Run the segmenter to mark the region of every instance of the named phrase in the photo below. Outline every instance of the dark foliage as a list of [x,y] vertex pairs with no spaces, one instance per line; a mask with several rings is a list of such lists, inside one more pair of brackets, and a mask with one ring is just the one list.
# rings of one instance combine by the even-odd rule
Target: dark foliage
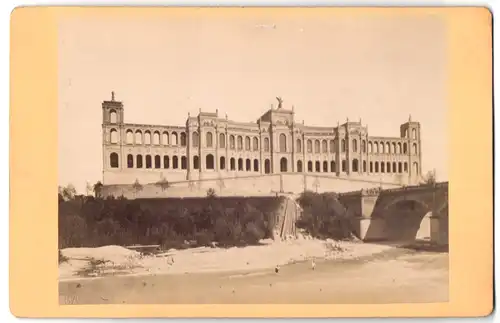
[[349,219],[345,213],[345,207],[339,202],[335,193],[316,193],[308,191],[301,194],[297,201],[303,209],[303,215],[297,222],[297,227],[301,228],[314,237],[323,239],[328,238],[339,240],[349,239],[353,238],[353,233]]
[[281,202],[279,198],[273,197],[246,198],[236,197],[177,198],[128,200],[124,198],[110,198],[104,199],[87,196],[66,200],[59,198],[59,247],[93,247],[109,245],[158,244],[165,248],[185,248],[195,246],[207,246],[214,242],[221,246],[237,246],[257,244],[260,239],[271,237],[274,224],[275,211]]

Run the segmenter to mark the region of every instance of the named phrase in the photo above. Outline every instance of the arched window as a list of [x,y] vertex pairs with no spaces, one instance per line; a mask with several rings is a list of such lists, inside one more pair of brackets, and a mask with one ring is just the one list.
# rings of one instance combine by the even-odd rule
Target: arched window
[[269,144],[269,138],[265,138],[264,141],[264,150],[265,152],[269,152],[270,149]]
[[152,160],[151,155],[146,155],[145,158],[146,160],[145,165],[146,163],[146,168],[152,168]]
[[244,170],[243,167],[243,160],[244,159],[240,158],[238,160],[238,171],[242,171]]
[[328,151],[328,144],[326,140],[322,140],[322,151],[323,153],[327,153]]
[[129,154],[127,156],[127,167],[129,168],[133,168],[134,160],[133,155]]
[[313,165],[312,161],[308,161],[308,172],[313,172]]
[[254,159],[253,164],[253,168],[254,172],[258,172],[259,170],[259,161],[256,159]]
[[117,123],[117,114],[115,110],[111,110],[110,113],[110,123]]
[[303,172],[303,167],[302,162],[303,161],[299,160],[297,162],[297,172]]
[[164,164],[164,168],[166,169],[170,168],[170,160],[169,156],[165,155],[163,159]]
[[369,142],[368,145],[368,151],[369,153],[373,153],[373,146],[372,142]]
[[234,150],[235,148],[235,137],[234,135],[230,135],[230,149]]
[[206,169],[214,169],[215,165],[214,164],[214,156],[212,154],[208,154],[206,157]]
[[142,144],[142,132],[138,130],[135,133],[135,144]]
[[155,131],[153,135],[153,144],[155,145],[159,145],[160,143],[160,133],[157,131]]
[[192,137],[193,144],[191,145],[194,147],[199,147],[199,136],[198,132],[193,132]]
[[301,153],[302,151],[302,143],[301,139],[297,139],[296,142],[296,149],[297,153]]
[[221,170],[224,170],[225,168],[225,161],[226,161],[224,156],[221,156],[220,159],[220,164],[219,166]]
[[181,169],[187,169],[187,158],[186,156],[182,156],[181,159]]
[[404,172],[407,173],[408,171],[408,163],[406,162],[404,162]]
[[404,132],[404,138],[408,138],[408,129],[405,129]]
[[251,161],[250,159],[246,159],[246,171],[250,171],[252,170],[251,168],[252,164],[251,166]]
[[387,162],[387,166],[386,167],[387,173],[391,173],[391,163],[389,162]]
[[287,150],[287,139],[285,134],[280,134],[279,139],[279,151],[282,152],[286,152]]
[[396,147],[396,143],[393,142],[392,145],[392,153],[394,153],[394,155],[397,151]]
[[373,170],[373,162],[370,162],[369,165],[369,169],[370,173],[371,173],[375,172]]
[[320,142],[319,140],[315,140],[314,145],[314,153],[320,153]]
[[413,139],[417,139],[417,134],[416,129],[412,129],[412,137]]
[[397,164],[398,163],[394,162],[392,164],[392,170],[395,174],[396,173],[398,172],[397,168]]
[[331,161],[330,164],[330,172],[336,172],[336,165],[335,161]]
[[380,142],[380,147],[379,145],[380,151],[380,153],[384,154],[385,152],[385,146],[383,142]]
[[346,150],[345,139],[342,139],[341,142],[341,152],[345,152]]
[[400,161],[398,164],[398,173],[402,173],[403,172],[402,168],[402,164]]
[[375,162],[375,173],[379,173],[379,166],[378,162]]
[[179,166],[178,163],[178,156],[173,156],[172,161],[172,165],[173,167],[171,168],[176,169],[180,168],[177,166]]
[[236,171],[236,167],[235,158],[230,158],[230,170],[234,171],[235,169]]
[[342,170],[342,172],[347,172],[347,162],[346,160],[342,160],[341,164]]
[[417,148],[417,144],[415,143],[412,144],[413,150],[413,154],[417,155],[418,153]]
[[213,134],[211,132],[207,132],[206,135],[206,147],[210,148],[213,147]]
[[173,146],[177,146],[178,144],[178,137],[177,132],[172,132],[171,136],[171,140],[170,144]]
[[267,159],[265,161],[265,173],[267,174],[271,173],[270,161],[271,160]]
[[117,168],[119,167],[119,163],[118,154],[113,152],[113,153],[110,154],[110,167],[113,168]]
[[200,165],[199,164],[199,156],[193,156],[193,169],[199,169]]
[[161,157],[159,155],[155,155],[155,168],[161,168]]
[[323,172],[328,172],[328,163],[329,162],[325,161],[323,163]]
[[219,147],[221,148],[225,148],[226,146],[225,139],[225,135],[224,133],[220,133],[219,136]]
[[245,139],[245,149],[246,151],[250,151],[251,149],[251,141],[250,137],[246,136]]
[[374,142],[374,153],[378,153],[379,151],[379,149],[378,142]]
[[363,172],[366,173],[367,171],[367,165],[366,161],[363,161]]
[[185,146],[187,145],[186,133],[185,132],[181,132],[180,137],[180,145],[184,147]]
[[242,136],[238,136],[237,139],[237,146],[238,150],[242,150],[243,148],[243,140]]
[[401,148],[401,143],[398,143],[397,146],[397,153],[400,154],[401,154],[402,149]]
[[403,146],[403,154],[407,154],[408,152],[407,143],[404,143]]
[[386,143],[386,153],[389,154],[390,152],[390,143]]
[[385,173],[385,164],[386,163],[382,162],[380,164],[380,171],[381,173]]
[[170,144],[169,140],[169,136],[168,132],[163,132],[162,137],[162,144],[164,145],[168,145]]
[[133,144],[134,140],[134,138],[132,130],[130,130],[130,129],[126,131],[126,140],[127,144]]
[[110,141],[113,145],[114,144],[118,143],[118,133],[116,129],[111,129],[110,134]]
[[335,142],[334,140],[330,140],[329,143],[330,153],[334,153],[335,151]]
[[366,153],[366,141],[364,140],[362,140],[362,152],[365,153]]
[[287,172],[288,164],[287,159],[284,157],[282,157],[280,161],[280,171],[283,172]]
[[142,168],[143,166],[143,161],[142,154],[141,156],[140,154],[136,156],[136,167],[138,168]]
[[144,136],[144,142],[146,145],[150,145],[151,143],[151,135],[150,131],[145,131]]
[[352,146],[353,144],[352,150],[353,152],[357,152],[358,148],[357,145],[357,140],[355,139],[352,140]]
[[319,161],[316,161],[315,164],[315,172],[320,172],[321,170],[321,166]]
[[419,163],[415,162],[413,164],[413,170],[414,174],[418,175],[419,171],[418,168],[418,164]]
[[308,153],[312,153],[313,152],[312,147],[312,140],[307,140],[307,151]]
[[259,144],[258,139],[259,138],[255,137],[253,139],[253,149],[254,151],[258,151],[259,149]]
[[352,162],[352,171],[355,172],[359,172],[359,163],[357,159],[353,159]]

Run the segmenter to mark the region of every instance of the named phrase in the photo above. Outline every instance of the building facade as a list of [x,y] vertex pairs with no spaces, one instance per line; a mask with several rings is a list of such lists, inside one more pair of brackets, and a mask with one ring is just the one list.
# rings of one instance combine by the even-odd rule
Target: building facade
[[400,125],[399,136],[383,137],[369,135],[368,128],[359,122],[348,121],[331,127],[317,127],[295,122],[293,109],[284,109],[280,98],[276,109],[272,107],[253,123],[236,122],[220,116],[217,112],[201,112],[196,116],[189,115],[184,126],[178,126],[125,123],[123,103],[115,100],[113,92],[111,100],[102,102],[103,185],[142,183],[154,183],[164,179],[171,182],[178,181],[284,173],[320,174],[324,176],[344,176],[356,178],[371,178],[379,180],[397,180],[406,184],[418,181],[422,167],[421,131],[420,123],[410,120]]

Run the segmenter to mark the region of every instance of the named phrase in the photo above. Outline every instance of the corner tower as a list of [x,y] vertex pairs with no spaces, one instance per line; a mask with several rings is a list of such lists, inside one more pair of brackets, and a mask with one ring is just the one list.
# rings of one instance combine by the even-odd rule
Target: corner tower
[[111,101],[103,101],[102,104],[103,119],[103,124],[123,124],[124,115],[123,108],[123,103],[115,100],[115,93],[111,91]]
[[102,127],[103,169],[103,184],[107,184],[107,178],[113,178],[114,173],[119,172],[123,167],[123,160],[124,160],[122,148],[123,126],[123,118],[124,114],[123,109],[123,103],[115,100],[114,92],[111,93],[111,101],[102,101]]
[[409,172],[410,178],[412,182],[418,183],[422,175],[422,166],[421,143],[421,132],[420,123],[413,121],[410,114],[408,121],[400,126],[400,135],[403,141],[403,154],[408,155],[409,167]]

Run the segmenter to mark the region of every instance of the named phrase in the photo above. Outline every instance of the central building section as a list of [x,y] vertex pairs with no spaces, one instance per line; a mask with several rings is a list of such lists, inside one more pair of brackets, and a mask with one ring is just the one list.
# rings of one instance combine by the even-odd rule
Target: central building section
[[247,123],[231,121],[226,118],[220,118],[217,111],[213,113],[199,111],[198,117],[188,117],[186,126],[188,130],[188,150],[187,180],[215,178],[222,174],[236,176],[242,173],[272,174],[270,173],[292,171],[294,157],[293,136],[294,112],[280,108],[269,110],[254,123]]

